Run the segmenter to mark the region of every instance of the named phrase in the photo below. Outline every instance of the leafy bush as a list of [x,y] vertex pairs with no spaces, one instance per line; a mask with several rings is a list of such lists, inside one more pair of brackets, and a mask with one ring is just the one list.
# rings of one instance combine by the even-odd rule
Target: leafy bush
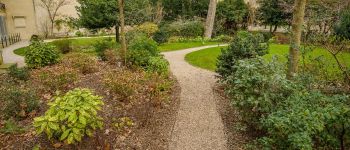
[[350,39],[350,10],[348,9],[346,10],[344,10],[341,15],[340,18],[339,22],[336,25],[334,29],[336,34],[341,37],[348,39]]
[[57,65],[52,67],[46,68],[44,68],[37,70],[32,71],[32,73],[31,77],[33,78],[33,82],[38,83],[38,88],[44,88],[41,90],[54,92],[58,90],[65,90],[69,89],[69,87],[77,81],[78,77],[77,70],[60,65]]
[[68,39],[64,39],[62,40],[57,40],[52,42],[52,44],[54,44],[57,48],[57,49],[61,51],[61,53],[66,54],[72,51],[72,46],[71,48],[72,41]]
[[132,44],[133,40],[140,37],[146,37],[148,38],[146,33],[138,31],[139,30],[131,30],[127,32],[126,33],[125,37],[126,36],[127,45],[128,45]]
[[228,76],[232,74],[236,70],[234,67],[238,60],[239,60],[247,58],[253,58],[257,56],[261,56],[267,53],[268,48],[268,44],[263,42],[264,41],[263,37],[259,34],[254,35],[250,33],[245,31],[242,31],[237,33],[237,34],[232,41],[228,48],[224,49],[222,49],[222,53],[218,58],[217,64],[217,68],[216,72],[224,79]]
[[8,74],[12,77],[16,79],[23,80],[25,81],[29,79],[30,76],[29,71],[27,68],[18,68],[17,65],[13,65],[9,67],[8,70]]
[[10,119],[8,120],[6,120],[4,124],[4,127],[0,129],[0,131],[1,133],[10,134],[23,133],[25,131],[22,127],[18,126],[16,122],[14,120]]
[[160,30],[154,33],[153,40],[157,42],[158,44],[162,44],[168,42],[169,35],[168,34],[164,29],[160,29]]
[[85,35],[80,31],[76,31],[78,32],[75,32],[75,34],[77,37],[81,37]]
[[100,40],[93,44],[93,46],[95,50],[96,51],[98,56],[101,60],[106,61],[106,56],[104,55],[106,50],[111,49],[117,48],[116,47],[115,42],[111,39],[113,38],[107,38]]
[[80,53],[73,53],[67,55],[63,58],[62,63],[67,67],[72,67],[78,70],[83,74],[87,74],[96,72],[98,70],[97,65],[97,60],[94,58],[86,54]]
[[137,81],[133,79],[135,79],[135,76],[131,71],[123,70],[121,72],[113,71],[104,76],[104,85],[113,93],[119,95],[117,96],[123,100],[127,99],[132,96],[136,92],[135,85]]
[[161,75],[167,75],[169,71],[169,62],[162,57],[158,56],[159,57],[150,57],[146,70],[150,71],[151,72],[155,72]]
[[170,24],[167,24],[162,27],[162,28],[166,28],[169,35],[172,36],[176,36],[187,37],[187,38],[191,37],[195,37],[202,36],[204,33],[204,26],[202,22],[201,21],[193,20],[195,21],[189,20],[177,20],[179,21],[175,21]]
[[226,35],[219,35],[221,36],[217,36],[214,38],[209,40],[212,41],[217,42],[221,42],[228,43],[232,41],[234,39],[230,36]]
[[159,56],[159,52],[160,53],[157,47],[157,43],[151,39],[148,38],[144,36],[139,36],[134,38],[128,48],[127,60],[131,62],[134,65],[142,67],[146,67],[150,58],[152,57]]
[[38,97],[34,91],[29,89],[23,89],[19,87],[15,86],[8,86],[8,87],[0,89],[0,101],[4,103],[4,104],[2,112],[4,112],[5,118],[15,117],[20,118],[26,117],[28,114],[38,109],[39,108]]
[[121,60],[121,58],[117,50],[111,49],[109,49],[105,51],[104,54],[106,61],[111,64],[117,64],[119,60],[120,62]]
[[97,128],[102,129],[103,125],[102,118],[97,115],[97,113],[103,105],[102,98],[98,96],[93,95],[89,89],[75,89],[68,92],[63,96],[59,96],[55,98],[55,101],[48,104],[50,107],[46,112],[44,116],[38,117],[34,119],[34,126],[36,129],[37,134],[42,134],[40,133],[45,132],[49,139],[53,138],[58,139],[61,141],[65,141],[69,144],[74,143],[77,141],[80,142],[85,135],[93,136],[93,133]]
[[57,63],[59,59],[59,54],[56,50],[55,46],[54,46],[50,44],[39,41],[35,42],[32,42],[29,47],[25,53],[25,61],[28,67],[31,68],[38,68]]
[[154,33],[155,33],[159,30],[157,25],[153,23],[149,22],[146,22],[140,25],[136,28],[137,31],[142,32],[146,34],[147,34],[148,37],[152,37]]

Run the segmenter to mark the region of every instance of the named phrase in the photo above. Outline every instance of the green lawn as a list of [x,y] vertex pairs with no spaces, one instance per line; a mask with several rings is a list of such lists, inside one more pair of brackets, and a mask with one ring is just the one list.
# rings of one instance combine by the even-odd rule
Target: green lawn
[[[87,38],[73,39],[69,39],[72,41],[71,46],[73,47],[73,51],[75,49],[82,49],[84,52],[87,51],[87,53],[90,53],[89,47],[91,47],[95,42],[104,38],[112,38],[114,40],[116,39],[112,37],[94,37],[92,38]],[[28,47],[24,47],[22,48],[21,48],[14,50],[14,53],[18,55],[23,56],[25,55],[25,52]],[[52,42],[48,42],[50,43],[54,43],[54,41]]]
[[[217,58],[221,53],[221,48],[225,48],[223,47],[214,47],[216,48],[211,48],[198,51],[187,54],[185,58],[187,62],[195,66],[206,69],[208,70],[215,71]],[[277,56],[281,62],[285,63],[286,61],[287,63],[287,58],[289,50],[289,45],[271,44],[269,50],[269,54],[262,56],[267,60],[271,60],[273,56]],[[323,56],[322,58],[326,60],[326,62],[329,62],[327,67],[329,71],[333,71],[338,70],[336,63],[336,62],[329,53],[329,52],[324,49],[320,48],[317,48],[312,52],[306,55],[307,58],[309,58],[313,59],[318,57]],[[340,61],[350,67],[350,53],[343,53],[339,55]],[[306,59],[309,60],[311,59]]]
[[189,48],[204,46],[209,45],[214,45],[219,43],[217,42],[203,42],[205,43],[199,42],[185,42],[183,43],[170,43],[160,44],[162,45],[158,46],[159,50],[163,52],[168,51],[172,51],[184,49]]

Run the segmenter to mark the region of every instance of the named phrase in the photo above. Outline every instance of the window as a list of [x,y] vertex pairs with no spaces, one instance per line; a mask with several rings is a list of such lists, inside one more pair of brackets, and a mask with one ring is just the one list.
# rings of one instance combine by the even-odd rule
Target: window
[[14,24],[15,28],[25,28],[26,26],[26,18],[23,16],[15,16],[14,19]]

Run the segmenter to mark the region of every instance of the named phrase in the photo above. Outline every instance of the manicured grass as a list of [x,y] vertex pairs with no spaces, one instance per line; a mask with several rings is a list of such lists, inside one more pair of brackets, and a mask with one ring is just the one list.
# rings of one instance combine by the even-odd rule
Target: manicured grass
[[162,45],[158,46],[159,50],[163,52],[168,51],[172,51],[184,49],[203,46],[210,45],[214,45],[219,43],[217,42],[203,42],[205,43],[199,42],[185,42],[183,43],[168,43],[160,44]]
[[[114,40],[116,39],[112,37],[96,37],[92,38],[88,38],[72,39],[68,39],[72,41],[71,45],[73,48],[74,51],[74,48],[83,49],[85,50],[92,46],[93,44],[99,40],[100,40],[104,38],[112,38]],[[14,53],[18,55],[23,56],[25,55],[25,52],[28,47],[24,47],[22,48],[21,48],[14,50]],[[52,42],[48,42],[50,43],[54,43],[54,41]],[[89,50],[88,50],[86,51],[91,51]]]
[[[221,53],[221,48],[224,48],[222,47],[214,47],[216,48],[211,48],[198,51],[187,54],[185,58],[189,63],[195,66],[213,71],[215,71],[217,58]],[[331,54],[326,50],[321,48],[318,48],[306,55],[306,62],[310,62],[310,59],[314,59],[319,57],[323,59],[327,62],[328,66],[326,66],[328,71],[332,72],[336,71],[340,71],[339,70],[335,60],[333,58]],[[289,45],[271,44],[269,50],[269,54],[262,56],[267,60],[271,60],[273,56],[276,56],[280,62],[285,63],[287,62],[287,58],[289,51]],[[338,56],[341,62],[345,64],[350,67],[350,53],[343,53]]]

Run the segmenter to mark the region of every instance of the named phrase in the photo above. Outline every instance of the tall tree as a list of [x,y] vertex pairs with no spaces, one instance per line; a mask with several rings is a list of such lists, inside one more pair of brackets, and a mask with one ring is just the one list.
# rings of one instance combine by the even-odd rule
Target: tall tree
[[263,25],[267,25],[270,26],[270,32],[272,33],[276,31],[278,27],[283,25],[287,25],[290,19],[291,19],[292,13],[288,11],[285,10],[287,9],[283,6],[286,2],[286,0],[260,0],[259,3],[260,7],[258,9],[258,18],[261,22]]
[[299,53],[300,49],[301,39],[302,30],[304,22],[305,10],[307,0],[295,0],[294,5],[293,16],[292,25],[292,29],[291,42],[289,54],[289,66],[287,75],[290,80],[293,76],[294,77],[298,70]]
[[214,21],[222,24],[218,24],[216,28],[223,28],[225,34],[226,33],[234,33],[238,30],[247,28],[249,12],[248,5],[243,1],[245,0],[223,0],[218,3],[217,10],[217,21]]
[[205,31],[204,36],[207,38],[211,38],[214,25],[215,20],[216,8],[217,4],[217,0],[210,0],[208,11],[205,27]]
[[118,0],[119,4],[119,18],[121,29],[120,35],[121,43],[122,56],[125,58],[123,58],[124,60],[124,64],[125,66],[127,62],[126,57],[126,50],[127,50],[125,34],[125,26],[124,28],[125,24],[124,11],[124,4],[125,6],[124,0]]
[[50,22],[50,33],[52,37],[53,35],[54,25],[57,18],[59,14],[58,13],[59,9],[63,7],[64,6],[68,5],[70,3],[66,0],[40,0],[40,1],[39,5],[47,11]]
[[76,7],[79,17],[78,22],[79,26],[83,27],[88,29],[95,30],[103,28],[110,28],[115,27],[116,33],[116,40],[119,41],[119,26],[118,15],[115,15],[119,13],[118,12],[117,0],[77,0],[80,5]]

